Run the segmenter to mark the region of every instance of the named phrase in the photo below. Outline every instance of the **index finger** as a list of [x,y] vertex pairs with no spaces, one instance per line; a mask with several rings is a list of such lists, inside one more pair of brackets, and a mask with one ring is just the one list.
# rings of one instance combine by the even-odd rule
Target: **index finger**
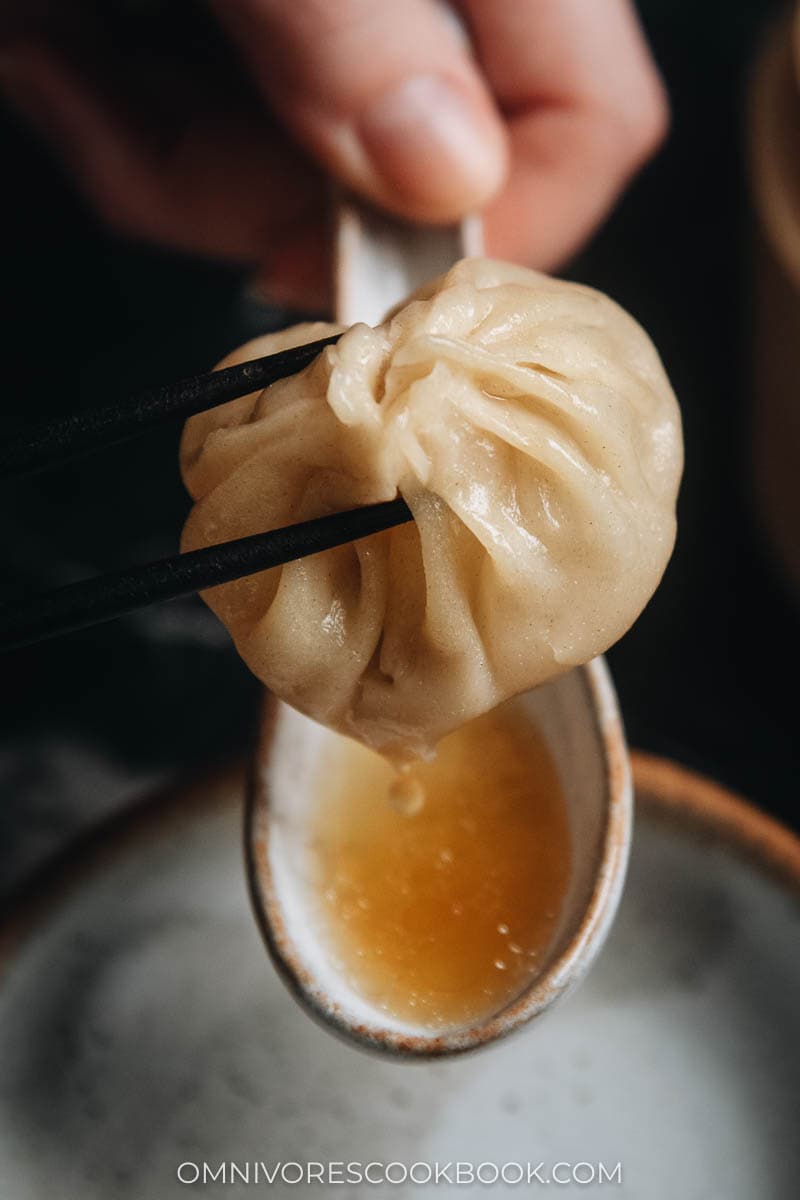
[[668,108],[665,93],[634,10],[626,0],[468,0],[458,2],[469,24],[476,51],[509,128],[512,162],[507,186],[487,211],[487,244],[491,253],[549,269],[572,253],[602,220],[629,179],[657,147],[666,129]]

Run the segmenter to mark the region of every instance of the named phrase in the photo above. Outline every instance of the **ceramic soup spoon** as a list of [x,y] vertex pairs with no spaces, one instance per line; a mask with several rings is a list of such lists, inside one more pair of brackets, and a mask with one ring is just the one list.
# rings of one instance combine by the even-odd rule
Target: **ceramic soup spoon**
[[[246,852],[249,887],[256,917],[271,957],[296,999],[324,1025],[365,1048],[396,1055],[427,1057],[457,1053],[487,1044],[542,1013],[585,975],[608,934],[622,889],[631,834],[632,796],[627,752],[614,689],[604,661],[599,659],[519,698],[518,708],[546,743],[557,770],[567,810],[571,855],[569,881],[550,946],[525,989],[497,1012],[465,1026],[432,1028],[388,1016],[385,1010],[366,1001],[340,967],[314,916],[318,906],[311,850],[320,764],[339,736],[272,697],[266,702],[252,774],[246,816]],[[359,320],[378,324],[388,309],[426,280],[447,269],[458,257],[481,252],[480,225],[476,222],[457,229],[418,229],[347,205],[339,218],[336,305],[336,319],[347,325]]]

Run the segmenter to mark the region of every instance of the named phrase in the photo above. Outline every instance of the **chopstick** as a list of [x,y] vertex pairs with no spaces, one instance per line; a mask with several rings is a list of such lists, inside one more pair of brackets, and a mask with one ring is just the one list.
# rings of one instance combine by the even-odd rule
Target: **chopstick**
[[335,335],[218,371],[185,379],[171,385],[147,391],[131,399],[30,426],[0,442],[0,479],[17,477],[59,465],[75,457],[128,438],[172,418],[184,418],[264,387],[298,372],[311,363],[325,347],[335,343],[342,334]]
[[[16,608],[0,608],[0,652],[5,652],[114,619],[126,613],[215,586],[339,546],[413,519],[406,502],[398,499],[330,515],[85,580],[28,598]],[[0,478],[10,478],[57,466],[73,457],[127,438],[172,418],[184,418],[264,387],[300,371],[342,335],[337,334],[291,349],[140,394],[134,399],[28,427],[0,444]]]
[[359,539],[411,520],[411,512],[403,499],[397,499],[335,514],[170,557],[152,563],[74,583],[30,598],[17,608],[0,612],[0,653],[104,622],[144,607],[215,586]]

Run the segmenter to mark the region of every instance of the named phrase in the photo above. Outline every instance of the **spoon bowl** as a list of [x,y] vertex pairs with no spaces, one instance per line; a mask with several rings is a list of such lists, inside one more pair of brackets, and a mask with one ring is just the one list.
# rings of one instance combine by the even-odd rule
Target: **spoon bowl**
[[587,972],[609,932],[624,881],[632,824],[632,792],[626,748],[613,685],[603,659],[599,659],[517,699],[520,710],[544,739],[556,765],[568,813],[571,845],[571,874],[554,938],[537,974],[516,998],[490,1017],[456,1028],[432,1029],[394,1018],[362,998],[337,966],[331,947],[317,934],[313,834],[315,783],[323,757],[340,736],[271,697],[266,702],[249,786],[245,839],[249,887],[256,918],[272,959],[296,999],[324,1026],[364,1048],[396,1056],[427,1058],[469,1051],[506,1035],[543,1012],[579,982]]

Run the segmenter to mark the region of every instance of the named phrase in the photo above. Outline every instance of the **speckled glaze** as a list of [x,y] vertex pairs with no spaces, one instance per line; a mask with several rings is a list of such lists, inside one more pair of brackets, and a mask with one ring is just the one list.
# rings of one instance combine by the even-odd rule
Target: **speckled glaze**
[[270,954],[293,995],[318,1021],[363,1048],[392,1055],[422,1058],[456,1054],[475,1049],[506,1035],[541,1014],[582,980],[601,948],[611,926],[624,882],[632,824],[632,795],[627,753],[613,686],[603,660],[598,660],[522,697],[523,710],[544,736],[559,771],[569,812],[572,842],[572,875],[554,943],[539,974],[519,997],[491,1018],[466,1027],[438,1032],[396,1022],[361,1000],[330,964],[324,948],[313,939],[309,917],[313,887],[304,881],[308,836],[305,815],[312,809],[314,766],[336,735],[273,699],[267,700],[249,789],[245,838],[249,884],[255,915]]
[[698,775],[671,761],[638,751],[632,757],[638,808],[648,810],[660,819],[705,840],[709,846],[722,847],[748,865],[771,876],[777,884],[800,897],[800,840],[776,820],[709,778]]
[[[581,988],[549,1014],[545,1025],[494,1045],[488,1054],[414,1064],[384,1056],[359,1054],[311,1023],[289,997],[265,958],[247,903],[240,856],[242,777],[239,771],[187,781],[112,823],[32,881],[25,897],[5,913],[0,934],[0,1191],[4,1200],[47,1200],[56,1195],[92,1200],[169,1200],[189,1194],[176,1169],[185,1162],[228,1167],[228,1178],[197,1185],[205,1196],[235,1198],[250,1190],[230,1177],[230,1164],[350,1161],[540,1163],[547,1179],[557,1163],[622,1164],[619,1184],[543,1188],[568,1196],[603,1195],[655,1200],[705,1196],[730,1200],[796,1200],[800,1163],[796,1118],[800,1065],[797,1013],[800,1000],[800,843],[794,835],[717,785],[673,764],[633,755],[638,810],[628,881],[605,951]],[[461,1196],[458,1185],[409,1183],[365,1189],[400,1200]],[[298,1200],[325,1195],[324,1186],[275,1181],[268,1194]],[[528,1188],[480,1187],[481,1194],[524,1194]]]

